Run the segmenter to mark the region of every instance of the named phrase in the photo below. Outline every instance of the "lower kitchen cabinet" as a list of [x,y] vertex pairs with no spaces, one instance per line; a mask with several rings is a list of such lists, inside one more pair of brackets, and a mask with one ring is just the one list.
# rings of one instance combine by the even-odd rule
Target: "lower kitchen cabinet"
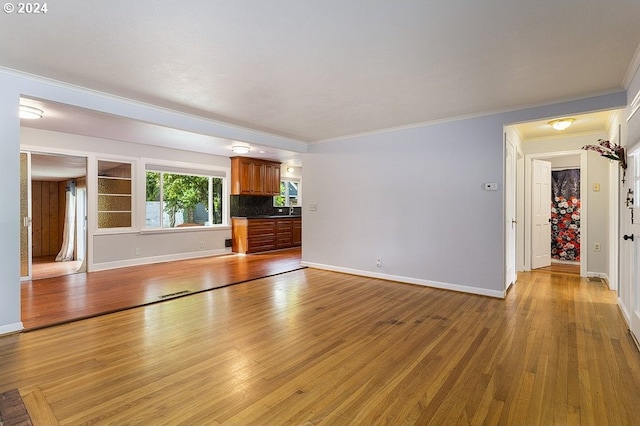
[[301,218],[282,217],[274,218],[254,218],[234,217],[232,220],[232,251],[243,254],[260,252],[297,246],[301,245],[301,238],[296,236],[296,222],[301,230]]
[[275,220],[276,234],[276,248],[283,248],[292,247],[293,227],[293,220],[289,218],[279,218]]
[[292,228],[293,226],[292,235],[292,242],[293,246],[300,246],[302,242],[302,219],[300,218],[294,218],[292,221]]

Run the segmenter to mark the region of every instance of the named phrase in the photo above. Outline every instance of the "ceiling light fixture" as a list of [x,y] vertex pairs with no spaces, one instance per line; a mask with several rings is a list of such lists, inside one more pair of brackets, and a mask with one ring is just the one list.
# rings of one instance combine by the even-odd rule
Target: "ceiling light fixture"
[[40,109],[33,107],[24,105],[20,105],[19,108],[19,117],[23,119],[39,119],[43,117],[44,112]]
[[294,168],[293,167],[289,167],[286,169],[288,173],[292,173],[294,172]]
[[246,154],[250,152],[250,148],[251,147],[245,146],[235,145],[237,146],[232,146],[232,150],[234,153],[241,154]]
[[561,119],[556,119],[549,122],[548,124],[555,129],[559,131],[565,130],[566,129],[571,126],[575,119],[571,118],[563,118]]

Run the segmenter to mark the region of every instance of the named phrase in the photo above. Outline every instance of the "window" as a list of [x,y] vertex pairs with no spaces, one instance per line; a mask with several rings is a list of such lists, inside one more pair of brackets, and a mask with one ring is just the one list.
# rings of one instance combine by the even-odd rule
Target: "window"
[[280,182],[280,195],[274,196],[274,207],[294,207],[299,206],[301,201],[300,186],[300,180],[285,179]]
[[146,165],[146,228],[172,228],[190,226],[209,226],[223,223],[223,198],[224,176],[217,176],[221,173],[202,171],[191,171],[168,167]]

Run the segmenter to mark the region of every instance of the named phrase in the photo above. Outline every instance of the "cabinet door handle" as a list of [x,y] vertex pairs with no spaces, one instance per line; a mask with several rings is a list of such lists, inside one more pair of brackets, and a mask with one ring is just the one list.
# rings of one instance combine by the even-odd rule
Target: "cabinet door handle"
[[624,235],[623,238],[625,240],[629,240],[634,241],[634,234],[629,234],[631,235]]

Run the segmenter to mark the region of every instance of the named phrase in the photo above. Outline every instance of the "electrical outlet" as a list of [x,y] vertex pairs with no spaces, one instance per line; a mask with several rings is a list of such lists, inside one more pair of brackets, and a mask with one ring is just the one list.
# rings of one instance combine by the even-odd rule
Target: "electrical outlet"
[[600,252],[601,250],[601,244],[599,243],[594,243],[594,251],[596,252]]
[[381,267],[381,258],[377,258],[376,263],[376,267]]
[[204,241],[200,241],[200,249],[204,249],[205,248],[205,244]]
[[138,256],[139,256],[141,252],[140,248],[135,248],[135,255]]

